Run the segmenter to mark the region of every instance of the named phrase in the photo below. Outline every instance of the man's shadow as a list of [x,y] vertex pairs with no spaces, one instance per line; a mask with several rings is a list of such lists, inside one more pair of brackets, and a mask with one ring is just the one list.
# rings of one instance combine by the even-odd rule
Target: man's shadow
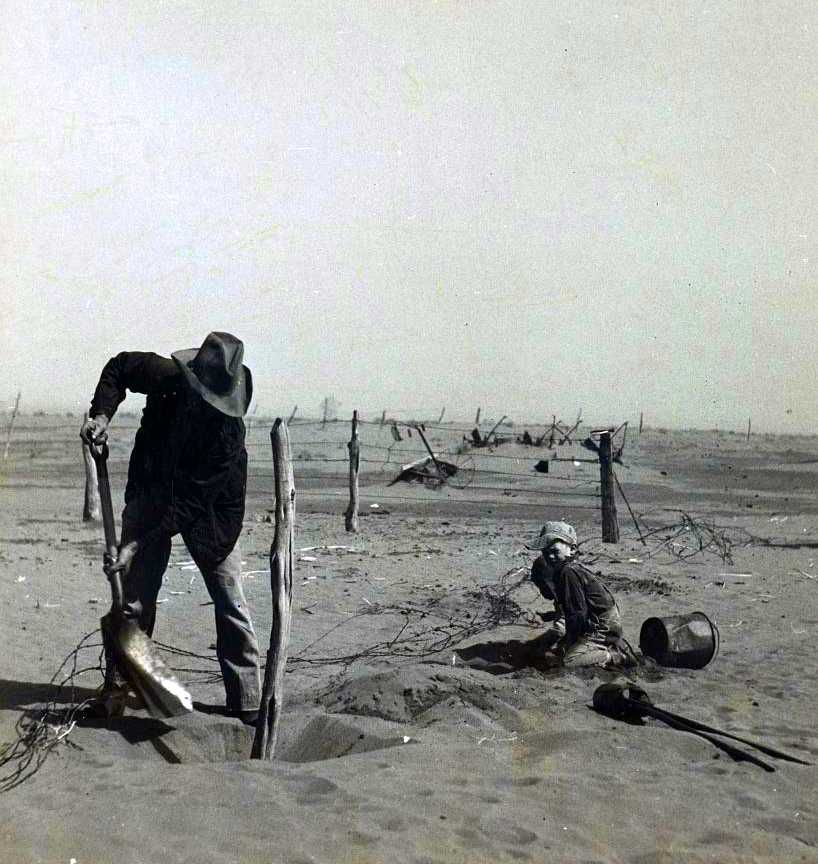
[[[58,686],[53,684],[0,679],[0,710],[14,710],[21,711],[26,725],[40,721],[62,717],[76,722],[80,728],[105,729],[118,733],[129,743],[135,745],[146,741],[151,743],[166,760],[172,761],[164,751],[159,739],[175,728],[157,719],[136,715],[107,718],[96,716],[91,712],[71,711],[83,702],[95,700],[101,692],[97,689],[74,686]],[[138,709],[142,707],[138,700],[128,699],[128,707]]]
[[0,679],[0,710],[23,710],[41,705],[45,703],[68,706],[92,698],[98,694],[98,690],[85,687],[71,686],[60,687],[55,684],[47,683],[14,681],[6,679]]

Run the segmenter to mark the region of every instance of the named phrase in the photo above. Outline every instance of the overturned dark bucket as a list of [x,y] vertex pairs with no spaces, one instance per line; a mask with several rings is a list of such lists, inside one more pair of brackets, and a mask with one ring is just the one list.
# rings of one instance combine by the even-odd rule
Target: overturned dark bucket
[[663,618],[653,617],[646,620],[641,627],[640,636],[640,648],[643,655],[650,657],[663,666],[678,668],[701,669],[714,659],[719,650],[719,632],[715,624],[702,612],[695,612],[684,615],[671,616]]

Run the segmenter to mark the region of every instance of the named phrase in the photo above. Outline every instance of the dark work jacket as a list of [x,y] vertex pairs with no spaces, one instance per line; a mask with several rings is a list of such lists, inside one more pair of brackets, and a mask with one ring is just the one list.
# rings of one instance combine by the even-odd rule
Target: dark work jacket
[[[607,612],[616,605],[614,597],[601,580],[579,562],[570,560],[563,567],[554,573],[551,583],[553,590],[553,599],[564,614],[566,630],[565,641],[567,645],[573,644],[584,635],[594,632],[599,626],[601,615]],[[546,566],[542,558],[538,556],[532,568],[532,579],[536,584],[545,581]]]
[[174,361],[150,352],[122,352],[108,361],[103,370],[91,404],[90,417],[104,413],[110,420],[128,391],[147,394],[146,403],[131,455],[125,494],[126,512],[136,514],[136,538],[148,542],[161,535],[170,536],[181,533],[193,557],[204,564],[216,564],[228,556],[240,535],[244,514],[247,471],[244,424],[242,420],[222,414],[210,406],[190,389]]

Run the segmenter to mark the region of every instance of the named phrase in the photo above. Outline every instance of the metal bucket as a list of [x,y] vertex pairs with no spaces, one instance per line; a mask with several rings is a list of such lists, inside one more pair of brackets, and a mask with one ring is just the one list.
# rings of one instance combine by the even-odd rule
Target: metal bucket
[[671,616],[663,618],[653,617],[646,620],[641,627],[640,636],[640,648],[644,656],[650,657],[661,665],[668,667],[698,669],[705,667],[718,654],[719,644],[719,632],[715,624],[702,612],[694,612],[684,615]]

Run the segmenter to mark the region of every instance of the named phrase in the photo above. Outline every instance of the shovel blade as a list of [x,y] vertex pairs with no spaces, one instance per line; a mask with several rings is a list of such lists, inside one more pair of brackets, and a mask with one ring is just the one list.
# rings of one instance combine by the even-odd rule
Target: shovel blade
[[180,683],[162,660],[155,646],[145,632],[133,621],[108,614],[102,620],[102,628],[108,637],[117,667],[122,675],[142,700],[151,716],[158,718],[168,718],[192,712],[193,708],[191,695]]

